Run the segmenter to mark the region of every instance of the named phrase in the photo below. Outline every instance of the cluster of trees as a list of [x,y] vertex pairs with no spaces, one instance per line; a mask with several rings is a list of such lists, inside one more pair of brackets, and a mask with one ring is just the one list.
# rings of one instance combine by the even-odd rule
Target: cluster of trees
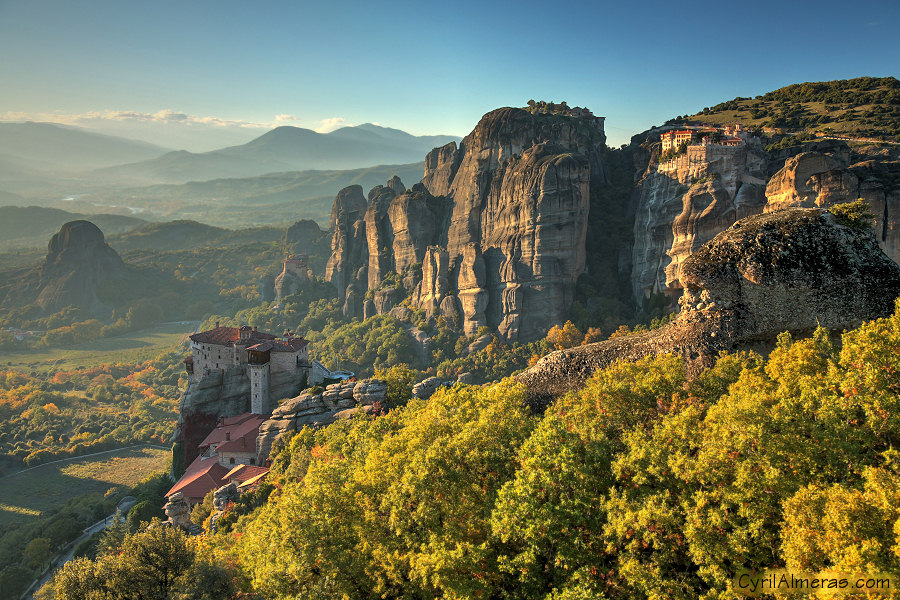
[[205,551],[202,539],[190,538],[178,529],[166,526],[154,521],[147,529],[127,535],[115,551],[102,554],[95,559],[77,558],[65,564],[52,580],[35,596],[40,600],[74,600],[78,599],[115,600],[226,600],[234,597],[235,589],[233,573],[224,565],[212,561]]
[[900,140],[900,81],[893,77],[881,78],[864,77],[855,79],[826,82],[812,82],[787,86],[752,99],[739,97],[703,110],[701,114],[708,115],[729,111],[748,114],[751,119],[761,121],[762,125],[790,131],[814,130],[837,131],[856,136]]
[[824,82],[809,82],[801,84],[793,84],[765,94],[760,99],[766,101],[821,102],[832,104],[842,104],[847,103],[856,105],[877,104],[900,105],[900,81],[893,77],[878,78],[874,77],[862,77],[853,79]]
[[98,552],[117,553],[127,533],[136,532],[141,525],[139,517],[146,521],[155,516],[162,516],[163,495],[172,485],[166,473],[159,473],[147,477],[132,488],[111,488],[104,494],[87,495],[69,500],[66,504],[27,523],[5,526],[0,534],[0,598],[16,598],[32,583],[48,564],[51,559],[74,540],[81,536],[83,529],[114,513],[118,502],[126,496],[133,496],[138,501],[129,514],[129,518],[92,537],[75,548],[74,556],[95,556]]
[[52,373],[28,375],[15,370],[0,370],[0,455],[3,459],[2,469],[36,465],[55,459],[80,455],[142,442],[166,443],[177,419],[178,401],[178,381],[184,371],[178,354],[167,354],[138,365],[110,364]]
[[797,572],[900,573],[900,453],[900,304],[895,314],[846,333],[838,350],[823,329],[798,342],[785,333],[767,360],[753,352],[727,355],[695,379],[686,381],[681,358],[663,356],[614,365],[597,373],[580,392],[561,398],[541,416],[524,409],[524,390],[510,380],[483,387],[455,387],[376,418],[364,417],[296,434],[275,459],[271,476],[279,488],[261,508],[237,520],[232,533],[207,538],[219,565],[236,564],[246,589],[270,597],[317,598],[529,598],[732,598],[736,573],[782,567]]

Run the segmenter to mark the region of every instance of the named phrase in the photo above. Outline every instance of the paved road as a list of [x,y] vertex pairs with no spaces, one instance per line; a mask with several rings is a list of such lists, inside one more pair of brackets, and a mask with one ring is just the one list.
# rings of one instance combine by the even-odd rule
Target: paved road
[[[33,598],[33,593],[42,587],[52,576],[55,572],[67,562],[72,559],[74,552],[80,543],[89,538],[97,532],[102,530],[112,523],[117,513],[113,513],[102,520],[94,524],[83,530],[83,534],[78,538],[67,545],[63,553],[54,559],[51,566],[43,576],[36,582],[21,596],[21,600],[27,600]],[[137,502],[133,498],[132,500],[120,503],[116,510],[124,515]]]

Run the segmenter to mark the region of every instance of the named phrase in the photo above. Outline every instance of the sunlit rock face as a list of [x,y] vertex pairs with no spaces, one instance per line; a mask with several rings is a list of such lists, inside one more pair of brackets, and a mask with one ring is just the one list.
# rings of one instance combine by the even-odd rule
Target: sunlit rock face
[[508,340],[530,340],[541,336],[553,325],[563,320],[573,299],[574,282],[585,266],[584,250],[591,182],[605,179],[601,153],[605,140],[602,118],[538,114],[506,107],[487,114],[457,148],[454,144],[433,150],[426,159],[425,185],[432,195],[443,195],[450,200],[444,230],[437,241],[438,248],[429,253],[416,299],[428,311],[436,311],[447,294],[457,297],[465,334],[472,335],[482,326],[494,327]]
[[703,145],[689,146],[685,154],[660,163],[652,159],[635,191],[636,202],[632,259],[632,290],[635,301],[639,304],[651,294],[665,294],[674,298],[681,294],[683,286],[680,279],[681,265],[690,254],[741,218],[761,212],[766,202],[766,157],[759,143],[750,142],[739,146]]
[[835,332],[858,327],[863,321],[890,315],[900,291],[900,266],[885,255],[876,240],[875,232],[865,224],[848,227],[828,212],[817,208],[795,208],[750,216],[732,225],[685,260],[680,271],[684,292],[679,301],[681,310],[675,321],[660,329],[551,353],[518,378],[527,386],[534,404],[542,406],[552,398],[578,388],[596,370],[620,360],[635,360],[648,355],[675,353],[684,357],[690,375],[710,366],[721,352],[745,349],[770,350],[781,332],[788,331],[797,336],[808,335],[820,326]]
[[765,208],[767,212],[796,207],[827,207],[860,199],[868,203],[874,218],[873,222],[876,238],[886,254],[896,262],[900,262],[900,228],[897,223],[900,212],[900,188],[895,184],[900,177],[900,161],[867,160],[848,166],[846,156],[838,154],[825,154],[818,152],[805,152],[786,160],[783,168],[773,175],[766,188],[766,203]]
[[[542,337],[551,326],[565,320],[574,296],[574,283],[585,267],[585,243],[591,184],[606,180],[602,158],[605,140],[602,119],[581,111],[570,114],[535,114],[523,109],[505,108],[488,113],[458,147],[455,142],[428,153],[423,181],[408,189],[396,178],[369,191],[363,216],[359,218],[361,193],[341,191],[332,214],[333,243],[327,276],[345,302],[345,314],[360,316],[365,306],[379,314],[388,312],[405,296],[411,307],[424,309],[428,317],[443,316],[470,336],[483,326],[494,328],[508,340],[530,340]],[[355,199],[356,220],[351,223],[347,206],[349,195]],[[354,253],[359,239],[365,239],[365,251]],[[357,299],[369,293],[371,306]]]

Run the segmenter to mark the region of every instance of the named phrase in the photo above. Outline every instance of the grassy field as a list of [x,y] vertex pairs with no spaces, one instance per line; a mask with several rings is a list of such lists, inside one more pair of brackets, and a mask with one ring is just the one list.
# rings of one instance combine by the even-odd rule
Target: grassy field
[[115,486],[131,487],[150,474],[167,469],[169,464],[170,450],[146,447],[117,451],[96,456],[69,459],[61,462],[43,465],[27,471],[0,479],[0,529],[11,524],[24,522],[46,511],[62,505],[71,498],[94,493],[103,493]]
[[186,323],[165,324],[149,329],[62,348],[31,352],[6,353],[0,354],[0,365],[26,371],[42,371],[79,368],[108,363],[137,363],[153,358],[166,351],[181,351],[183,343],[188,335],[194,331],[198,322],[184,322]]

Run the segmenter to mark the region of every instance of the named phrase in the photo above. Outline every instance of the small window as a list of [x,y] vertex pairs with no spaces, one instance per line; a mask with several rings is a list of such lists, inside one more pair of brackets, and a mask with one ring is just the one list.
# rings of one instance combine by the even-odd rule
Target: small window
[[235,457],[234,459],[233,457],[229,459],[229,464],[235,464]]
[[251,465],[255,465],[255,458],[250,458],[250,463]]

